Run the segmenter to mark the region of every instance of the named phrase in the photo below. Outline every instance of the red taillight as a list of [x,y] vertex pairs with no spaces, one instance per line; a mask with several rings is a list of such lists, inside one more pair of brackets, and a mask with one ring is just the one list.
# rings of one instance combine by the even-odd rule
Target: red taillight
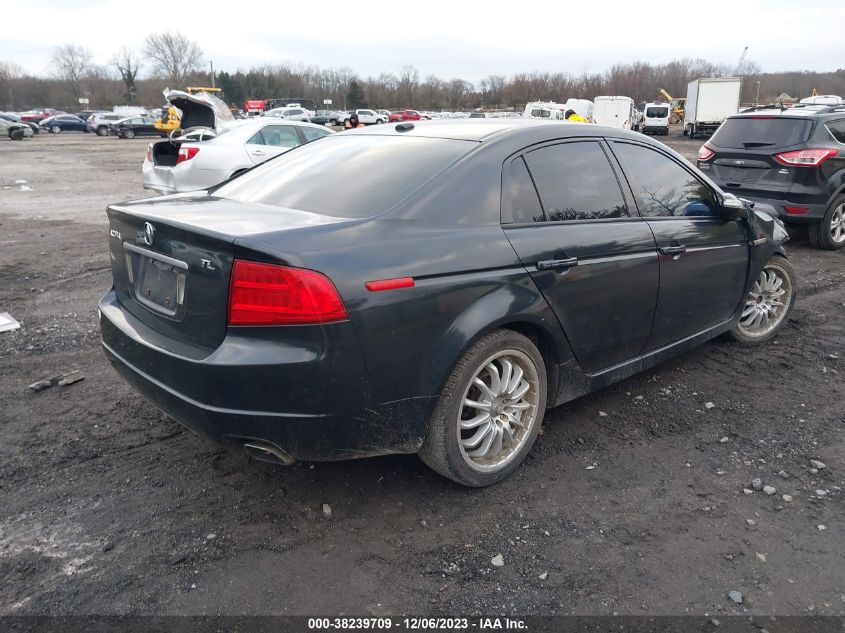
[[803,149],[777,154],[773,157],[782,164],[790,166],[798,166],[817,167],[828,158],[838,155],[836,149]]
[[369,291],[374,292],[390,290],[403,288],[414,287],[415,283],[413,278],[409,277],[405,277],[403,278],[397,278],[373,281],[366,282],[365,286]]
[[146,159],[147,162],[152,162],[153,160],[153,150],[152,145],[149,145],[147,150]]
[[809,212],[809,208],[805,207],[789,206],[785,206],[784,208],[788,214],[793,215],[801,215],[805,214]]
[[235,259],[231,277],[228,324],[234,326],[313,324],[340,321],[348,318],[348,313],[335,287],[327,277],[315,271]]
[[178,150],[177,164],[181,163],[185,161],[190,160],[198,154],[200,148],[192,147],[183,147]]
[[702,145],[698,152],[698,160],[703,161],[707,161],[714,156],[715,152],[709,148],[704,145]]

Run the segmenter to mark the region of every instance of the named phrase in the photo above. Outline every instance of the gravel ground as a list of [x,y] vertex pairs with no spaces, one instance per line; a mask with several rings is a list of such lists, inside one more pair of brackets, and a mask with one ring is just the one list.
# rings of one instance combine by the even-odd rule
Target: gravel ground
[[[845,253],[815,252],[797,232],[788,246],[799,276],[799,303],[779,338],[757,349],[716,340],[643,374],[549,412],[542,436],[518,474],[495,488],[466,490],[434,475],[414,456],[394,456],[349,462],[273,467],[221,449],[185,430],[129,389],[109,367],[99,348],[95,303],[109,285],[105,204],[144,196],[139,173],[147,141],[64,134],[16,142],[0,139],[0,308],[21,320],[22,328],[0,337],[0,614],[400,614],[505,612],[512,614],[845,614],[845,549],[842,487],[845,483],[845,383]],[[26,385],[56,372],[82,370],[84,381],[32,394]],[[700,144],[675,133],[665,141],[692,159]],[[813,472],[810,460],[820,460],[826,467]],[[742,593],[741,605],[730,599],[731,591]]]

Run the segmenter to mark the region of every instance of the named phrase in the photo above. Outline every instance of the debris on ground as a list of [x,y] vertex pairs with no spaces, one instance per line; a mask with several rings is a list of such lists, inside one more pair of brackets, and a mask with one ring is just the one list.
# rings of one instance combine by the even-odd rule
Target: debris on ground
[[727,594],[730,600],[737,604],[743,604],[743,598],[742,594],[738,591],[731,591]]
[[327,519],[331,519],[332,517],[332,510],[330,505],[325,503],[323,505],[322,503],[322,508],[323,516]]
[[503,567],[505,563],[504,564],[504,559],[502,554],[496,554],[491,560],[491,564],[495,567]]
[[763,492],[767,495],[771,496],[777,493],[777,489],[775,487],[768,485],[767,485],[763,487]]
[[826,465],[822,462],[818,460],[810,460],[810,464],[812,468],[814,468],[818,470],[822,470],[826,468]]
[[754,490],[759,491],[763,490],[763,483],[761,479],[759,478],[755,478],[751,480],[751,486]]
[[0,332],[12,331],[20,328],[19,322],[15,319],[7,312],[0,312]]
[[28,385],[28,389],[37,392],[50,388],[57,385],[64,386],[68,386],[84,379],[86,377],[78,370],[59,374],[49,377]]

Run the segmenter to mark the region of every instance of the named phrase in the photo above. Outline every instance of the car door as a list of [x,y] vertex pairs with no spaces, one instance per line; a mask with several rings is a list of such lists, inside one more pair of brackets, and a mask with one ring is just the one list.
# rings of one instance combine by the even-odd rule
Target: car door
[[653,147],[633,142],[616,140],[611,143],[612,151],[620,161],[634,195],[639,212],[654,233],[660,264],[660,290],[654,327],[646,349],[654,350],[722,324],[734,316],[742,298],[749,266],[750,249],[745,223],[741,221],[723,221],[718,214],[719,195],[687,166],[668,154]]
[[608,150],[602,140],[592,139],[558,143],[531,150],[508,161],[504,168],[502,217],[504,230],[517,254],[556,315],[583,370],[591,374],[635,358],[642,352],[650,335],[657,299],[659,281],[657,257],[653,235],[646,222],[638,216],[632,202],[621,186],[622,174],[608,159]]
[[247,152],[254,164],[259,164],[302,144],[302,141],[294,125],[279,124],[265,125],[246,144]]

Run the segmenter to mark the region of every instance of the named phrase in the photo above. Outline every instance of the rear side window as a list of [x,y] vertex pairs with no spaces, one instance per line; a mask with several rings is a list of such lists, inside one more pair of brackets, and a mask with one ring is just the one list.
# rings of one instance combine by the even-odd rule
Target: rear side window
[[832,121],[827,123],[826,126],[832,137],[839,143],[845,144],[845,118],[840,120]]
[[328,130],[316,128],[304,127],[300,129],[302,133],[305,138],[306,142],[310,142],[328,135],[332,132]]
[[648,217],[707,217],[716,215],[716,207],[714,195],[708,187],[680,165],[661,153],[646,147],[622,143],[613,143],[613,150],[626,168],[632,179],[630,183],[641,215]]
[[614,173],[601,147],[595,142],[577,142],[550,146],[526,154],[526,162],[536,184],[545,213],[549,221],[589,220],[619,218],[628,216],[623,197]]
[[773,117],[739,117],[726,119],[711,138],[710,144],[719,147],[737,149],[751,149],[763,147],[781,148],[801,144],[808,140],[812,127],[812,121],[805,119],[799,119],[788,116],[775,116]]
[[522,158],[517,158],[510,163],[507,170],[506,179],[512,207],[513,223],[522,223],[543,222],[545,218],[534,184]]
[[240,201],[265,204],[301,210],[335,217],[352,218],[370,217],[388,209],[418,188],[448,165],[475,147],[476,143],[460,140],[401,136],[355,135],[332,134],[320,142],[305,144],[261,165],[216,190],[216,196]]

